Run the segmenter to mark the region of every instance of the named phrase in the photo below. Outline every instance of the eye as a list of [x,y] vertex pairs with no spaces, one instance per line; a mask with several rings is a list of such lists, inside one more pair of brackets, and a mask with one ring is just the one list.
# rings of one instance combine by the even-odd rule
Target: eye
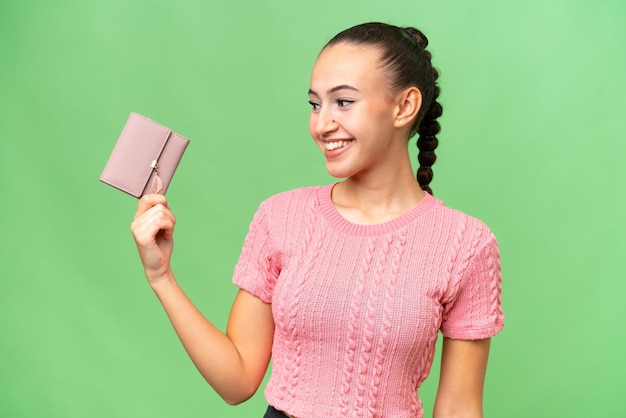
[[311,101],[307,102],[311,105],[312,109],[312,111],[316,111],[320,109],[321,105],[313,101]]
[[337,99],[336,102],[339,107],[346,107],[354,102],[355,101],[344,99]]

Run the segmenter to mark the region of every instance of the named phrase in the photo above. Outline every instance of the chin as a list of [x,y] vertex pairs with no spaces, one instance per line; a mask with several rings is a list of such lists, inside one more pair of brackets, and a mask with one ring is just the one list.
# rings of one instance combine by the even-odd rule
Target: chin
[[354,175],[354,171],[344,168],[338,167],[334,167],[330,164],[327,164],[326,167],[328,174],[335,178],[340,179],[345,179]]

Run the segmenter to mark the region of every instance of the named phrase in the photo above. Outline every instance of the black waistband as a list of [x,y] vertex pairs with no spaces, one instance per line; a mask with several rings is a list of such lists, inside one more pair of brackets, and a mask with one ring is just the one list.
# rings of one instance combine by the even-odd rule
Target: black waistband
[[270,405],[267,410],[264,416],[264,418],[282,418],[287,417],[287,415],[280,411],[276,409],[272,406]]

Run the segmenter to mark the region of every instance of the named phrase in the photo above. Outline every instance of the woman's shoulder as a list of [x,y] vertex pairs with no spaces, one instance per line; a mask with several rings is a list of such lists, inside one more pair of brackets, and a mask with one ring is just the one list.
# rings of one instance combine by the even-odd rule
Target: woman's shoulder
[[458,234],[462,234],[466,238],[473,240],[477,240],[481,241],[495,239],[495,237],[489,226],[483,220],[476,216],[467,213],[461,210],[448,206],[442,201],[434,197],[438,204],[433,205],[433,213],[442,223],[446,224]]
[[283,208],[290,209],[295,209],[307,206],[312,202],[317,200],[320,193],[323,189],[333,187],[329,185],[322,185],[320,186],[309,186],[292,189],[276,193],[277,194],[272,195],[263,201],[262,204],[275,209]]
[[[261,202],[254,218],[262,220],[266,225],[271,234],[275,236],[292,236],[304,225],[308,222],[315,221],[315,214],[319,213],[314,209],[318,206],[319,198],[319,193],[327,186],[308,186],[279,192],[267,198]],[[312,218],[310,214],[314,214]]]

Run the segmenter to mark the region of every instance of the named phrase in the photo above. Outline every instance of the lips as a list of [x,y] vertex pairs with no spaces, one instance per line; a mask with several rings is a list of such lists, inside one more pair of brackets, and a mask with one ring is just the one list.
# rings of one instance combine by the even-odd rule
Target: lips
[[332,151],[347,146],[350,142],[351,144],[352,140],[340,140],[338,141],[334,141],[326,142],[324,145],[325,150],[330,151]]
[[328,140],[324,141],[323,145],[324,154],[327,159],[332,159],[339,156],[341,154],[346,150],[350,148],[351,145],[355,142],[354,139],[339,139],[335,140]]

